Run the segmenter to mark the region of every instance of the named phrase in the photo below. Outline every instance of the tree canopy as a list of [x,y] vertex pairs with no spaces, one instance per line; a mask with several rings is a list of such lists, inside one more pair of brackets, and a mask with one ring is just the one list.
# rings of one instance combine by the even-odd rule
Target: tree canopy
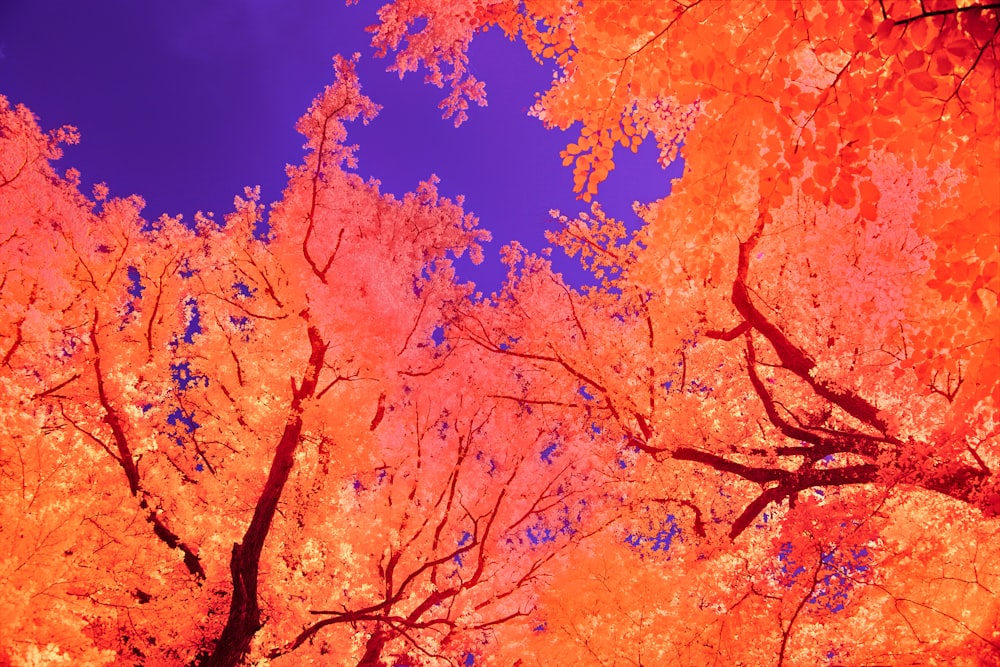
[[[452,261],[468,252],[477,261],[490,234],[429,180],[399,200],[357,176],[347,123],[371,121],[379,107],[363,94],[351,59],[334,58],[334,79],[298,122],[306,150],[279,202],[266,203],[248,186],[225,219],[142,218],[143,200],[80,192],[79,173],[56,171],[61,144],[78,140],[72,127],[46,132],[28,110],[0,98],[0,493],[0,665],[678,665],[1000,665],[1000,417],[1000,133],[997,128],[1000,4],[946,0],[674,2],[398,0],[381,8],[372,42],[401,74],[420,71],[444,90],[444,113],[460,124],[487,95],[466,53],[482,30],[501,30],[557,72],[530,112],[548,126],[579,131],[562,155],[592,212],[572,218],[555,213],[549,241],[590,270],[591,285],[568,285],[546,256],[514,243],[503,249],[509,275],[502,291],[485,298],[457,276]],[[663,165],[681,156],[686,170],[664,200],[636,205],[645,225],[633,232],[600,210],[600,187],[619,152],[655,140]]]

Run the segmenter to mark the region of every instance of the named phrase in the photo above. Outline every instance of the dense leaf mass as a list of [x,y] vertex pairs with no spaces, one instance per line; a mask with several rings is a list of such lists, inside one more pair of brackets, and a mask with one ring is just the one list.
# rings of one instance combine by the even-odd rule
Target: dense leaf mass
[[686,170],[668,198],[636,206],[646,224],[633,233],[594,204],[589,215],[555,216],[549,241],[591,271],[592,286],[567,285],[545,257],[514,243],[503,249],[509,274],[502,291],[485,299],[456,277],[452,260],[467,253],[477,262],[490,235],[430,180],[398,200],[356,175],[346,122],[373,119],[379,108],[362,93],[352,59],[334,58],[335,79],[298,122],[307,149],[280,200],[266,207],[248,187],[224,219],[142,218],[142,198],[109,199],[106,186],[83,195],[77,173],[55,171],[61,144],[78,140],[71,127],[45,133],[28,110],[0,98],[0,661],[0,665],[699,665],[1000,665],[1000,417],[1000,134],[997,121],[999,3],[946,0],[690,2],[551,0],[398,0],[381,8],[372,42],[402,75],[422,69],[447,93],[441,107],[460,124],[487,90],[469,71],[468,46],[486,28],[500,29],[557,72],[531,112],[548,126],[579,131],[562,155],[582,199],[595,199],[619,151],[655,140],[662,165],[682,156]]

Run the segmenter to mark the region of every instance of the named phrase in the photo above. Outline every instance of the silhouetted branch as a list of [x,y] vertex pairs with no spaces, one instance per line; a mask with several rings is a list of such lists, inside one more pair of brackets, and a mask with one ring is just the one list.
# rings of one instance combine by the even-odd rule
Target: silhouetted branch
[[1000,3],[991,3],[982,5],[971,5],[963,7],[956,7],[945,9],[924,11],[919,14],[902,19],[893,21],[894,25],[906,25],[917,20],[924,19],[936,16],[953,15],[969,12],[984,12],[993,9],[1000,9]]

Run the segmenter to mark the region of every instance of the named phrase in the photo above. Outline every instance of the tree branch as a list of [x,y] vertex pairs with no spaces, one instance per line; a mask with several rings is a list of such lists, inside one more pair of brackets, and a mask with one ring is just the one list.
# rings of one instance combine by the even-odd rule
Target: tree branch
[[732,302],[739,312],[751,326],[765,337],[777,354],[784,368],[792,372],[804,381],[819,395],[878,432],[886,435],[889,442],[896,442],[887,436],[888,425],[879,415],[879,409],[853,392],[848,392],[813,376],[817,364],[809,355],[792,343],[784,333],[764,316],[751,301],[747,281],[750,254],[758,242],[764,227],[764,218],[762,214],[751,236],[740,244],[736,279],[732,291]]
[[[91,344],[95,355],[93,362],[99,403],[105,415],[103,420],[110,428],[118,453],[115,458],[125,473],[132,496],[139,498],[139,505],[146,513],[146,519],[153,527],[154,534],[171,549],[177,549],[183,554],[185,566],[199,583],[205,579],[206,575],[196,552],[167,527],[157,510],[151,507],[147,500],[148,492],[143,488],[137,466],[126,435],[123,421],[114,407],[108,395],[101,365],[101,351],[97,333],[99,322],[99,312],[95,309],[93,323],[90,333]],[[95,436],[77,427],[96,441],[107,451],[109,448]]]
[[983,12],[992,9],[1000,9],[1000,3],[991,3],[983,5],[973,5],[962,7],[957,7],[946,9],[926,11],[903,19],[893,21],[894,25],[906,25],[917,20],[929,18],[934,16],[951,15],[957,15],[961,13],[978,11]]
[[280,441],[277,446],[264,486],[255,508],[253,516],[241,542],[233,545],[230,563],[230,570],[233,589],[227,622],[211,653],[199,663],[204,667],[235,667],[242,662],[254,636],[261,626],[260,611],[257,593],[260,556],[281,496],[292,469],[303,426],[301,404],[315,393],[328,345],[323,341],[317,328],[310,325],[307,330],[311,351],[306,369],[298,386],[293,382],[293,397]]

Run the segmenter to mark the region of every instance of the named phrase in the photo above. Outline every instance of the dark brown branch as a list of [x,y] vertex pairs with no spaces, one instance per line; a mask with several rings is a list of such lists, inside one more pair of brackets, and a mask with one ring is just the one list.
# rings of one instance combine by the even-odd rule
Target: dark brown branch
[[585,343],[587,342],[587,335],[586,330],[582,325],[577,314],[574,302],[573,301],[573,294],[563,280],[557,280],[555,276],[551,273],[548,273],[550,279],[558,285],[563,290],[566,295],[574,321]]
[[384,391],[380,393],[377,403],[376,411],[370,424],[369,431],[373,431],[380,425],[385,413],[385,404],[386,394]]
[[257,594],[260,556],[285,485],[293,468],[295,452],[300,441],[303,425],[301,410],[302,403],[314,394],[323,365],[327,347],[316,327],[310,325],[307,330],[311,353],[301,381],[295,389],[281,438],[277,446],[267,478],[255,508],[253,516],[241,542],[233,545],[230,566],[233,590],[227,622],[212,652],[200,664],[204,667],[235,667],[241,663],[249,649],[252,639],[261,626],[260,610]]
[[790,439],[809,444],[813,447],[778,447],[774,451],[780,455],[805,456],[811,460],[839,452],[849,452],[868,457],[878,456],[878,441],[888,442],[887,438],[879,438],[851,430],[837,431],[830,429],[813,427],[805,428],[795,416],[799,426],[795,426],[782,419],[777,410],[778,403],[770,393],[756,371],[757,359],[751,335],[747,334],[745,351],[748,367],[748,373],[751,384],[762,403],[769,420],[784,435]]
[[78,431],[86,436],[104,450],[111,458],[120,463],[119,457],[108,445],[108,444],[99,438],[92,432],[85,429],[66,414],[65,407],[62,403],[59,403],[59,409],[62,416],[66,421]]
[[756,371],[756,353],[751,335],[747,334],[745,354],[750,382],[762,404],[770,422],[784,435],[790,439],[809,443],[818,447],[824,444],[823,439],[815,434],[792,425],[782,419],[777,410],[776,404]]
[[[132,496],[140,498],[139,506],[146,512],[146,520],[153,525],[154,534],[170,548],[180,550],[184,557],[184,563],[188,570],[200,583],[206,576],[199,558],[193,549],[189,547],[174,533],[168,528],[156,509],[151,507],[147,501],[148,493],[142,487],[138,469],[128,441],[123,422],[108,396],[104,381],[104,376],[101,366],[101,355],[97,332],[99,321],[99,313],[95,308],[93,324],[89,335],[94,353],[94,368],[99,402],[105,414],[104,421],[110,428],[118,454],[114,456],[125,473]],[[99,439],[103,448],[108,449]]]
[[766,483],[784,479],[791,474],[787,471],[778,469],[752,467],[737,463],[711,453],[688,447],[682,447],[673,451],[672,459],[701,463],[721,472],[726,472],[737,475],[745,479],[762,485]]
[[787,624],[784,628],[781,628],[782,638],[778,656],[777,667],[783,667],[785,663],[786,652],[789,639],[796,621],[808,601],[813,598],[820,580],[820,572],[824,563],[824,556],[823,553],[817,561],[812,573],[810,587],[802,596]]
[[171,531],[162,520],[157,509],[151,508],[144,497],[140,502],[140,507],[147,511],[147,521],[152,524],[155,535],[170,548],[179,550],[182,554],[185,566],[191,574],[195,576],[199,583],[204,580],[206,576],[197,554],[181,540],[179,536]]
[[23,318],[16,321],[16,332],[14,340],[4,355],[0,365],[9,366],[12,357],[23,341],[22,334],[24,320]]
[[751,236],[740,244],[736,279],[733,284],[732,303],[749,324],[766,338],[779,357],[783,367],[796,375],[809,385],[816,393],[868,426],[883,434],[887,434],[888,426],[876,407],[855,393],[846,391],[814,377],[815,361],[809,355],[792,343],[782,331],[767,319],[764,315],[751,301],[747,284],[750,255],[760,238],[764,225],[764,219],[762,215]]
[[989,515],[991,507],[991,496],[1000,499],[1000,489],[994,479],[990,488],[982,488],[991,478],[989,471],[977,468],[955,461],[930,470],[927,474],[921,476],[915,483],[923,488],[941,493],[950,497],[979,507]]
[[957,15],[961,13],[978,11],[983,12],[992,9],[1000,9],[1000,3],[992,3],[983,5],[972,5],[964,7],[957,7],[946,9],[926,11],[919,14],[902,19],[893,21],[894,25],[906,25],[917,20],[929,18],[934,16],[951,15]]
[[809,488],[831,486],[840,486],[869,483],[875,481],[879,470],[877,466],[870,464],[861,465],[826,468],[810,468],[791,473],[782,470],[784,477],[777,486],[764,489],[760,495],[746,507],[739,517],[734,521],[730,531],[730,539],[735,540],[771,502],[778,502],[787,497],[792,503],[796,494]]
[[[403,616],[365,611],[310,611],[313,615],[332,614],[334,616],[313,623],[301,632],[285,647],[272,649],[268,654],[269,658],[274,659],[294,651],[325,627],[336,624],[367,622],[389,626],[394,632],[399,632],[403,629],[424,629],[442,625],[454,628],[455,622],[449,619],[437,618],[426,621],[415,621]],[[376,629],[370,637],[377,638],[376,643],[386,644],[390,638],[384,630]],[[499,621],[504,622],[522,614],[513,614]],[[487,623],[477,627],[486,627],[496,623]],[[363,657],[358,666],[363,665],[367,662]],[[438,598],[442,592],[437,592],[431,595]],[[382,664],[372,662],[369,658],[367,664]],[[368,647],[373,648],[370,638]]]
[[160,279],[157,285],[156,297],[153,303],[152,309],[148,320],[146,333],[147,347],[147,352],[152,358],[153,352],[153,331],[154,325],[157,321],[157,313],[163,290],[163,279],[167,269],[166,266],[161,274]]
[[412,326],[401,348],[397,353],[397,356],[401,356],[408,346],[413,336],[417,329],[427,305],[428,299],[425,297],[421,302],[419,310],[415,318]]
[[729,534],[730,539],[734,540],[742,534],[771,502],[778,503],[784,498],[796,492],[780,485],[765,490],[747,506],[737,519],[732,524]]
[[871,483],[877,479],[879,468],[872,464],[823,468],[803,467],[796,471],[780,469],[747,466],[704,451],[682,446],[671,454],[674,459],[701,463],[721,472],[734,474],[763,486],[774,481],[778,484],[766,488],[744,510],[731,526],[730,539],[736,539],[768,505],[787,497],[791,499],[799,492],[813,487],[836,486]]
[[734,328],[728,331],[718,330],[709,330],[705,331],[704,335],[710,338],[725,341],[732,341],[744,334],[751,329],[751,325],[748,321],[744,321]]
[[28,164],[32,163],[42,157],[40,154],[36,154],[34,157],[30,158],[26,156],[22,159],[21,163],[12,177],[7,177],[0,172],[0,187],[3,187],[11,183],[21,176]]
[[653,435],[650,427],[647,421],[642,415],[638,413],[633,413],[637,421],[644,438],[647,442],[651,439]]
[[60,389],[66,386],[80,377],[80,373],[75,373],[66,380],[50,388],[31,396],[33,400],[49,396],[60,397],[54,394]]
[[[419,649],[420,645],[404,633],[409,629],[443,628],[446,634],[458,626],[452,616],[454,602],[463,593],[488,580],[486,548],[507,497],[508,489],[519,472],[516,465],[491,504],[480,516],[474,518],[466,512],[473,522],[472,535],[468,541],[432,559],[416,565],[394,590],[393,582],[402,552],[397,550],[379,564],[380,575],[385,583],[384,600],[361,609],[314,609],[309,612],[315,616],[330,616],[307,626],[292,641],[270,651],[269,656],[273,658],[293,652],[324,628],[335,624],[364,622],[375,624],[368,643],[365,652],[371,665],[381,664],[375,660],[388,641],[395,637],[402,637]],[[437,567],[468,554],[475,558],[470,576],[436,587],[403,616],[392,611],[415,581],[429,572],[433,575]],[[507,589],[493,594],[474,608],[479,611],[511,595],[538,576],[541,568],[555,556],[549,553],[531,564],[527,571]],[[540,507],[545,500],[556,497],[552,490],[569,466],[568,465],[539,492],[534,504],[521,518],[506,526],[505,531],[511,531],[533,514],[549,508]],[[528,615],[522,610],[483,620],[470,628],[485,629]],[[470,423],[470,430],[462,439],[466,450],[475,433],[485,425],[488,415],[481,425]],[[431,551],[437,553],[438,538],[436,534]],[[453,472],[448,486],[454,486],[457,475]],[[445,520],[453,505],[449,502],[445,509]]]

